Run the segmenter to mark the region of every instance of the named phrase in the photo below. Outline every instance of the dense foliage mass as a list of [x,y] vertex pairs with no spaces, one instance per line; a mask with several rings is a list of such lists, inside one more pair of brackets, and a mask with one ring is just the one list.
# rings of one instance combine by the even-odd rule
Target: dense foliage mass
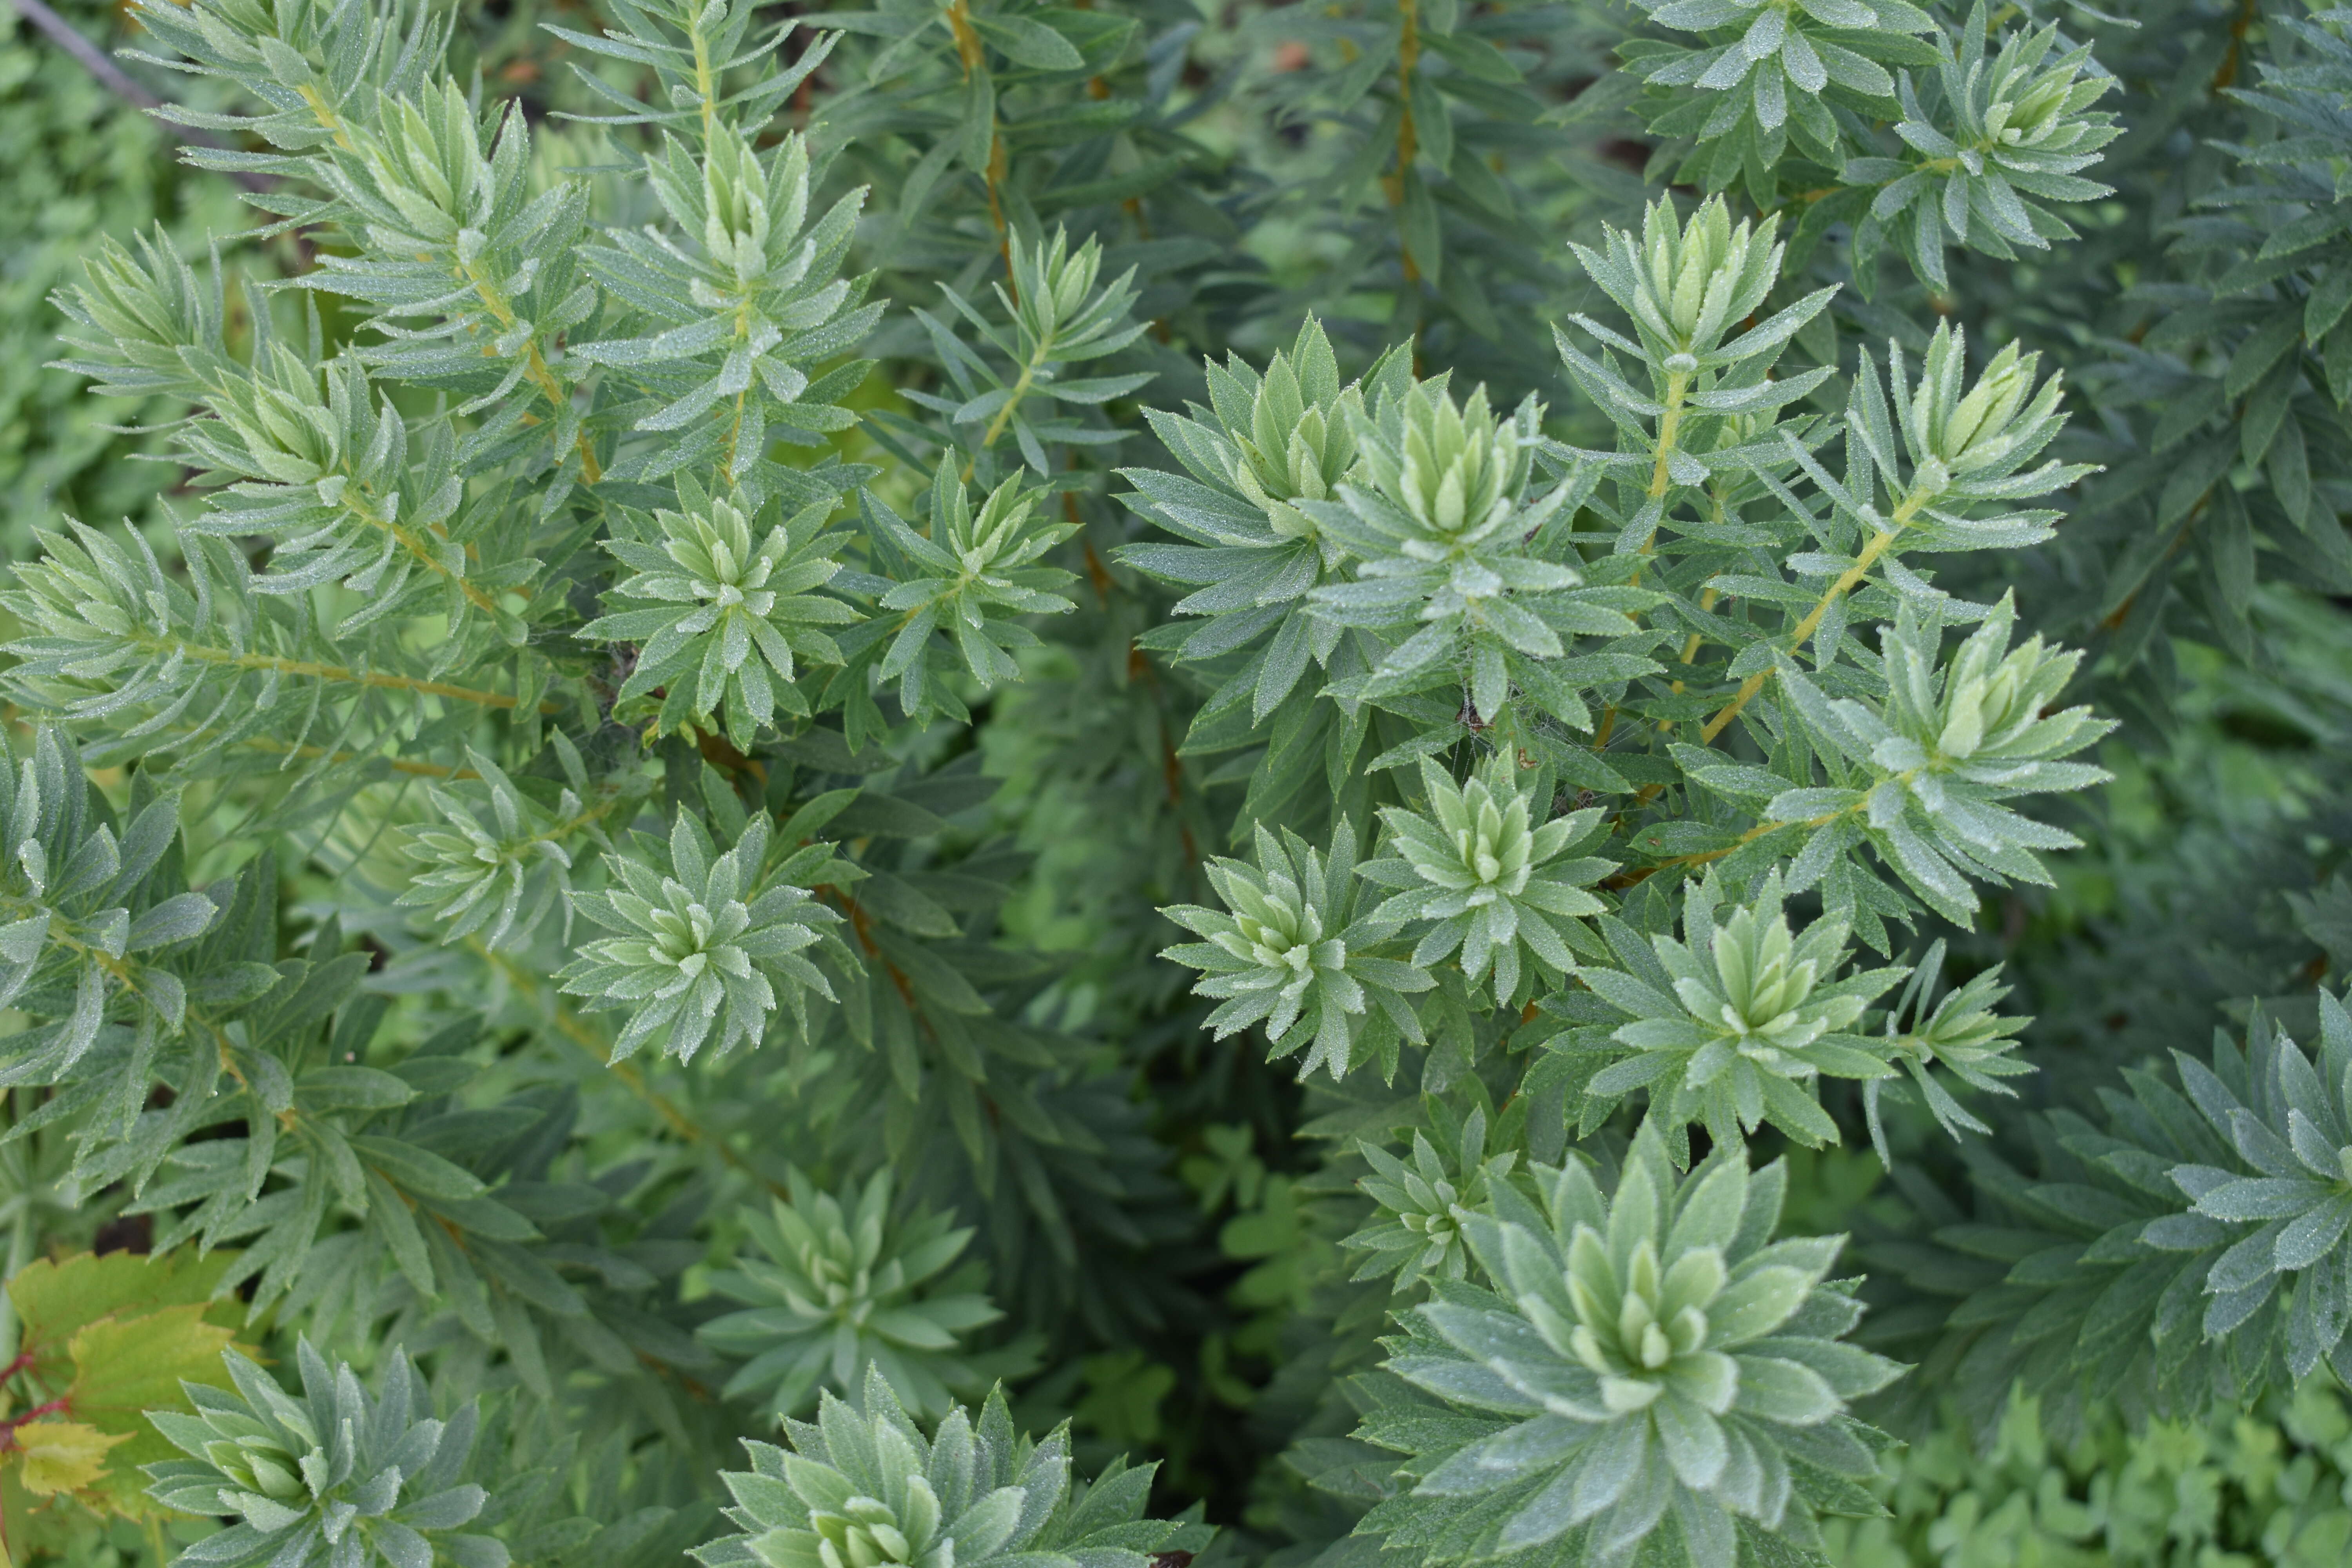
[[51,12],[0,47],[11,204],[44,227],[7,265],[0,792],[1,1517],[9,1563],[541,1568],[1233,1568],[2342,1562],[2352,1531],[2352,12],[2162,0],[2106,11],[1879,0],[1348,0],[1328,6],[886,0],[870,11],[737,1],[142,0]]

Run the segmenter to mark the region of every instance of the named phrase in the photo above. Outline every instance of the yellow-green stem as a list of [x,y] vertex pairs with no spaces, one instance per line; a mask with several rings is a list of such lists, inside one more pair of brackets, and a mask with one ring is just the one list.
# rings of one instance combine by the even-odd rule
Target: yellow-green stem
[[[236,652],[173,638],[140,635],[130,639],[142,647],[201,662],[359,685],[377,689],[402,690],[509,710],[518,705],[518,699],[510,695],[374,671],[359,671],[346,667]],[[539,712],[551,714],[562,711],[561,704],[544,700],[539,706]]]
[[784,1195],[784,1187],[757,1172],[725,1141],[713,1138],[669,1098],[652,1087],[636,1062],[610,1060],[611,1044],[558,999],[551,1005],[541,1004],[537,976],[516,964],[509,956],[487,946],[469,935],[465,943],[519,991],[530,997],[534,1005],[542,1005],[559,1037],[607,1067],[629,1090],[650,1107],[669,1129],[688,1142],[708,1148],[726,1163],[748,1173],[778,1196]]
[[[1615,890],[1633,886],[1668,868],[1710,863],[1726,858],[1755,840],[1787,829],[1815,829],[1867,810],[1869,797],[1866,793],[1863,799],[1846,806],[1811,818],[1759,823],[1742,833],[1732,844],[1721,848],[1669,858],[1637,871],[1609,879],[1603,885]],[[1915,768],[1882,782],[1901,787],[1908,784],[1921,771]]]
[[[471,285],[503,330],[510,330],[517,319],[510,304],[482,272],[478,261],[467,261],[460,267],[461,276]],[[342,120],[315,87],[307,83],[298,89],[321,127],[329,130],[338,146],[349,152],[356,148]],[[527,377],[560,414],[569,402],[546,363],[535,340],[527,346]],[[601,479],[601,469],[584,432],[575,437],[584,479],[593,484]],[[467,595],[485,610],[494,607],[486,597],[478,597],[478,591],[467,585]]]
[[[1864,580],[1874,564],[1931,498],[1926,490],[1914,490],[1905,497],[1885,531],[1874,532],[1853,564],[1834,581],[1796,626],[1787,651],[1793,656],[1810,639],[1832,605]],[[1706,721],[1701,731],[1702,742],[1711,743],[1762,688],[1772,670],[1769,667],[1748,676],[1729,703]]]
[[[461,272],[503,331],[511,330],[519,320],[511,303],[496,286],[477,259],[464,262]],[[535,337],[525,344],[526,377],[559,415],[569,407],[569,396],[552,374]],[[585,431],[575,435],[575,447],[581,461],[583,479],[593,484],[602,479],[601,468]]]
[[[1689,383],[1688,374],[1681,372],[1671,372],[1668,378],[1665,405],[1661,419],[1653,470],[1646,493],[1653,500],[1663,500],[1671,487],[1670,459],[1676,447]],[[1643,543],[1643,553],[1649,553],[1654,550],[1655,529]]]

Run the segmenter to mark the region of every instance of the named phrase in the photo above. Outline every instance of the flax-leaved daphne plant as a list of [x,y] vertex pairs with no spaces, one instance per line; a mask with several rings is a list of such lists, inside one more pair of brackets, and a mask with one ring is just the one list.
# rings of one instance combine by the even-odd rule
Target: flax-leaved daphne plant
[[[1297,504],[1329,501],[1356,469],[1366,394],[1362,383],[1341,381],[1336,355],[1320,322],[1309,318],[1288,350],[1277,351],[1262,374],[1238,358],[1204,365],[1210,405],[1192,405],[1186,415],[1150,410],[1152,431],[1185,470],[1182,475],[1134,468],[1120,472],[1137,489],[1129,503],[1186,542],[1128,544],[1119,560],[1187,591],[1171,608],[1175,619],[1149,634],[1150,645],[1206,668],[1229,667],[1194,723],[1204,727],[1246,700],[1250,724],[1264,724],[1301,689],[1310,667],[1328,667],[1341,640],[1341,626],[1311,611],[1309,595],[1323,583],[1340,581],[1349,549]],[[1393,379],[1402,362],[1391,355],[1372,374],[1373,384]]]
[[1414,1129],[1408,1159],[1401,1159],[1369,1141],[1360,1150],[1373,1173],[1358,1184],[1378,1206],[1373,1224],[1348,1237],[1343,1245],[1368,1254],[1352,1278],[1357,1281],[1389,1275],[1404,1289],[1425,1276],[1463,1280],[1472,1263],[1463,1227],[1470,1214],[1486,1203],[1490,1187],[1509,1179],[1520,1155],[1514,1148],[1487,1155],[1488,1116],[1485,1107],[1473,1108],[1456,1132],[1441,1120],[1433,1131],[1454,1147],[1440,1149],[1425,1130]]
[[[2323,991],[2319,997],[2320,1039],[2312,1057],[2275,1028],[2257,1026],[2247,1056],[2218,1056],[2214,1069],[2190,1060],[2180,1064],[2183,1087],[2216,1135],[2226,1141],[2234,1158],[2225,1164],[2182,1163],[2167,1173],[2191,1203],[2194,1215],[2227,1227],[2225,1237],[2194,1237],[2195,1242],[2228,1241],[2205,1279],[2204,1336],[2211,1340],[2237,1331],[2278,1297],[2287,1368],[2296,1380],[2310,1375],[2324,1358],[2341,1369],[2347,1358],[2344,1335],[2352,1320],[2352,1289],[2340,1243],[2352,1225],[2352,1020],[2338,999]],[[2166,1236],[2164,1242],[2185,1251],[2181,1237]]]
[[631,700],[663,692],[654,722],[661,730],[720,727],[742,746],[779,715],[805,713],[808,705],[796,682],[803,663],[839,665],[844,657],[828,631],[862,618],[855,605],[820,592],[842,568],[835,554],[844,538],[823,531],[830,503],[822,500],[760,528],[723,497],[685,512],[656,511],[659,543],[615,537],[606,546],[634,574],[614,584],[614,595],[645,606],[620,608],[583,626],[581,636],[632,645],[634,665],[615,697],[624,712]]
[[735,844],[720,853],[698,820],[681,814],[666,844],[641,834],[604,862],[616,879],[606,891],[576,893],[572,902],[589,921],[620,934],[590,942],[563,976],[566,990],[630,1015],[613,1048],[619,1058],[653,1041],[664,1055],[688,1058],[708,1045],[718,1054],[761,1043],[780,1005],[804,1022],[807,994],[832,997],[831,983],[805,953],[840,917],[794,879],[814,876],[830,860],[830,845],[814,844],[770,865],[772,834],[765,816],[752,817]]
[[1532,826],[1534,807],[1508,758],[1498,758],[1477,776],[1458,786],[1441,770],[1424,759],[1421,771],[1425,809],[1388,808],[1383,812],[1384,843],[1393,853],[1361,868],[1365,879],[1395,890],[1379,905],[1376,918],[1420,931],[1412,962],[1424,967],[1458,952],[1462,973],[1473,986],[1489,980],[1496,1001],[1506,1005],[1520,994],[1523,952],[1533,958],[1529,971],[1560,976],[1575,965],[1570,943],[1597,952],[1599,943],[1579,921],[1606,907],[1587,888],[1612,868],[1612,863],[1593,858],[1562,858],[1594,837],[1601,820],[1598,811],[1571,814]]
[[1507,706],[1515,681],[1540,682],[1540,663],[1565,652],[1562,632],[1631,630],[1620,614],[1558,597],[1584,580],[1578,569],[1530,546],[1570,493],[1566,482],[1533,490],[1540,408],[1528,399],[1508,416],[1492,413],[1483,386],[1458,402],[1442,382],[1418,384],[1354,418],[1360,471],[1330,500],[1293,503],[1360,560],[1353,581],[1324,584],[1310,595],[1311,612],[1340,625],[1376,631],[1391,643],[1366,678],[1342,688],[1361,699],[1467,685],[1469,704],[1490,720]]
[[1818,1102],[1822,1076],[1871,1079],[1893,1071],[1859,1029],[1867,1005],[1903,977],[1903,970],[1880,968],[1844,974],[1849,934],[1845,922],[1827,916],[1793,933],[1785,912],[1781,879],[1768,874],[1752,899],[1726,911],[1713,881],[1693,882],[1685,892],[1681,938],[1654,935],[1644,952],[1634,934],[1612,921],[1610,932],[1621,967],[1599,963],[1580,969],[1578,977],[1607,1007],[1627,1017],[1592,1045],[1632,1052],[1591,1078],[1586,1091],[1598,1108],[1643,1087],[1648,1090],[1651,1121],[1664,1127],[1702,1122],[1716,1143],[1738,1143],[1766,1121],[1813,1147],[1837,1141],[1838,1126]]
[[[2343,16],[2263,20],[2155,0],[2135,32],[2096,13],[1848,0],[1645,0],[1630,9],[1363,0],[1234,12],[998,0],[808,11],[720,0],[464,7],[436,0],[133,0],[124,25],[197,173],[259,228],[174,215],[140,240],[102,237],[136,203],[61,203],[24,277],[78,249],[62,365],[125,405],[0,417],[11,506],[0,839],[0,1398],[10,1552],[73,1562],[159,1539],[190,1561],[335,1568],[705,1562],[743,1568],[1179,1568],[1206,1531],[1145,1519],[1149,1468],[1072,1478],[1070,1453],[1150,1448],[1171,1508],[1255,1520],[1244,1553],[1475,1564],[1795,1564],[1875,1506],[1874,1431],[1991,1419],[2007,1392],[2177,1416],[2345,1366],[2352,1283],[2341,1019],[2308,994],[2344,965],[2327,765],[2347,727],[2320,679],[2349,554]],[[2141,908],[2213,907],[2124,862],[2202,842],[2153,739],[2210,733],[2175,678],[2226,664],[2231,745],[2274,752],[2271,710],[2305,736],[2260,876],[2302,902],[2146,941]],[[2053,858],[2097,835],[2126,892],[2053,970]],[[1777,1229],[1846,1201],[1845,1161],[1765,1162],[1780,1140],[1886,1163],[1854,1250]],[[2246,1053],[2178,1034],[2214,975],[2240,976],[2318,1058],[2260,1024]],[[2159,832],[2066,801],[2102,784],[2122,714]],[[58,55],[0,113],[82,126]],[[2126,1040],[2181,1046],[2087,1110]],[[32,191],[88,153],[47,128],[22,165]],[[214,1365],[223,1333],[250,1348],[202,1393],[141,1368]],[[2066,1042],[2037,1121],[2002,1093]],[[1647,178],[1559,184],[1638,142]],[[1069,1409],[1067,1431],[1023,1440],[1013,1407]]]

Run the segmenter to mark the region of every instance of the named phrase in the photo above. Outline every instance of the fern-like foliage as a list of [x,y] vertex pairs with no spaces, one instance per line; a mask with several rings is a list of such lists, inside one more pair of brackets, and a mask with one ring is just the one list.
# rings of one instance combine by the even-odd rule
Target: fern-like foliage
[[2265,1019],[2257,1019],[2243,1047],[2218,1037],[2209,1061],[2179,1055],[2170,1073],[2134,1070],[2123,1089],[2106,1091],[2100,1119],[2061,1112],[2039,1130],[2040,1168],[2029,1176],[2002,1163],[1982,1162],[1976,1184],[1991,1213],[1938,1229],[1936,1248],[1890,1245],[1885,1255],[1920,1282],[1940,1271],[1934,1293],[1966,1289],[1935,1356],[1954,1360],[1977,1420],[1990,1421],[2019,1378],[2069,1401],[2124,1396],[2155,1408],[2192,1409],[2219,1391],[2239,1395],[2297,1382],[2347,1359],[2344,1257],[2343,1080],[2352,1059],[2352,1023],[2338,998],[2321,993],[2317,1049],[2308,1054]]

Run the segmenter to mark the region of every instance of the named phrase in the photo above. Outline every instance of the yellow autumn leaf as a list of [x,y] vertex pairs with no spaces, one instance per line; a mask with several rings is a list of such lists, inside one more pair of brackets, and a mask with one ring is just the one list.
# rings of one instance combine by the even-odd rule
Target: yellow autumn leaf
[[16,1428],[13,1446],[23,1455],[22,1483],[27,1491],[44,1496],[87,1488],[100,1479],[108,1450],[128,1439],[129,1434],[110,1435],[84,1423],[66,1421],[38,1421]]

